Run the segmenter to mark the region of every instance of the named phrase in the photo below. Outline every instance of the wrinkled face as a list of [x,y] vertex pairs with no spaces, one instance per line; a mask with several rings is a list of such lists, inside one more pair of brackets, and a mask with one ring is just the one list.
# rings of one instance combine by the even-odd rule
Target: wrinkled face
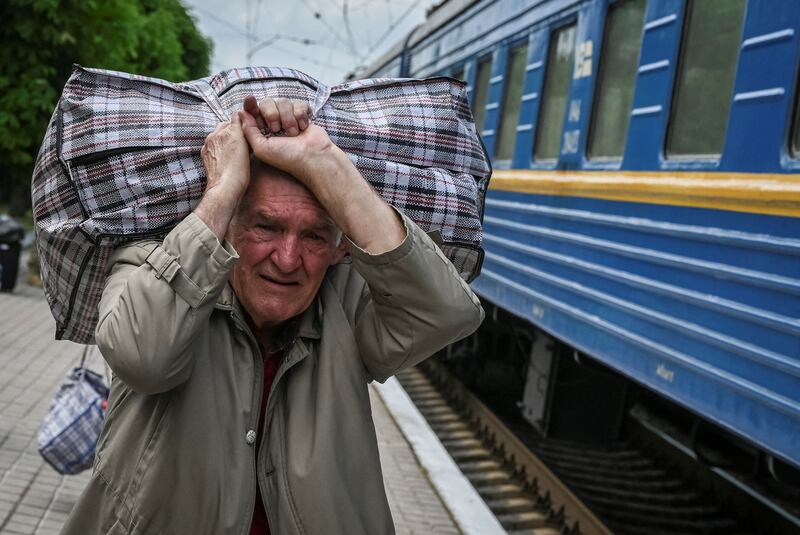
[[257,328],[262,329],[274,327],[306,310],[312,302],[329,267],[339,261],[345,253],[344,245],[337,245],[339,233],[333,221],[309,190],[294,179],[272,171],[261,170],[253,178],[231,227],[228,238],[241,257],[231,276],[232,288]]

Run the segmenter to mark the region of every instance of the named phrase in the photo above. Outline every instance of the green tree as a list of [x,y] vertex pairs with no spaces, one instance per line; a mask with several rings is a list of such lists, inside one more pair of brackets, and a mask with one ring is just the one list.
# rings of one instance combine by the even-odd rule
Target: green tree
[[0,203],[7,204],[12,213],[23,214],[30,206],[30,183],[33,166],[39,146],[61,90],[69,75],[73,64],[124,71],[176,81],[193,79],[208,75],[212,43],[198,31],[194,20],[180,0],[1,0],[0,5],[0,136]]

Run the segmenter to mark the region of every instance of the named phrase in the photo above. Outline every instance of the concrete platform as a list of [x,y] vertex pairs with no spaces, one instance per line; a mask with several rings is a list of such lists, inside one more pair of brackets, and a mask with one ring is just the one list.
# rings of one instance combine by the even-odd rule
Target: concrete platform
[[12,294],[0,293],[0,533],[28,535],[33,534],[45,535],[58,533],[63,522],[88,479],[89,473],[68,477],[61,476],[42,460],[37,450],[36,439],[38,428],[48,408],[54,393],[68,370],[79,362],[83,346],[67,342],[57,342],[52,339],[55,325],[41,290],[22,285]]
[[395,422],[383,401],[375,388],[370,388],[370,394],[373,411],[373,418],[376,428],[386,491],[398,535],[449,534],[458,534],[462,533],[421,467],[411,447]]
[[[36,437],[39,426],[55,391],[68,370],[79,362],[83,346],[67,342],[53,340],[54,322],[41,290],[21,284],[13,294],[0,293],[0,534],[39,535],[56,534],[89,478],[89,473],[66,477],[59,475],[37,453]],[[459,510],[458,501],[463,508],[464,489],[450,483],[459,476],[450,472],[444,461],[429,452],[437,449],[419,422],[414,423],[413,411],[407,407],[397,410],[397,392],[386,392],[396,387],[391,384],[370,388],[374,419],[377,430],[387,492],[398,534],[449,534],[486,532],[469,526],[475,520]],[[404,428],[414,436],[406,438],[397,421],[404,422]],[[103,368],[97,356],[91,366],[99,371]],[[387,404],[394,407],[394,417],[387,408]],[[435,474],[436,486],[429,477],[431,473]]]

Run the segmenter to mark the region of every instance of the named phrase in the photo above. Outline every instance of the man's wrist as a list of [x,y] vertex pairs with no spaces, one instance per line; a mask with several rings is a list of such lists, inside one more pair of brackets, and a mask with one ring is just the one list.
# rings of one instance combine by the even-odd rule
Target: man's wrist
[[355,168],[346,154],[338,147],[334,144],[332,144],[313,156],[305,160],[303,165],[296,176],[300,180],[308,187],[313,190],[314,183],[318,180],[324,180],[329,177],[338,175],[344,172],[355,170]]
[[194,210],[195,214],[211,229],[220,241],[224,239],[230,221],[241,197],[244,189],[239,186],[223,182],[219,182],[208,188],[207,188],[199,203]]
[[237,202],[239,197],[244,193],[248,183],[247,176],[243,179],[239,176],[234,176],[232,173],[224,172],[220,177],[212,181],[208,180],[204,196],[211,194],[220,198],[228,196],[235,198]]

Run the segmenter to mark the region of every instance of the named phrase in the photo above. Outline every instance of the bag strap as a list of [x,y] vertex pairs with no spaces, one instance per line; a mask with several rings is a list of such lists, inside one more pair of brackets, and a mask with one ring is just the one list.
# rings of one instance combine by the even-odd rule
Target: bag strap
[[89,351],[90,345],[85,345],[83,350],[78,368],[78,373],[76,379],[82,381],[85,375],[85,362],[87,358]]
[[[96,346],[86,344],[84,347],[81,357],[79,366],[80,370],[80,377],[82,378],[85,372],[86,368],[85,363],[90,354]],[[105,360],[106,359],[102,359],[104,371],[104,376],[107,385],[111,385],[111,377],[110,368]]]
[[89,345],[85,345],[82,354],[79,366],[82,370],[85,366],[85,363],[89,350],[91,346]]

